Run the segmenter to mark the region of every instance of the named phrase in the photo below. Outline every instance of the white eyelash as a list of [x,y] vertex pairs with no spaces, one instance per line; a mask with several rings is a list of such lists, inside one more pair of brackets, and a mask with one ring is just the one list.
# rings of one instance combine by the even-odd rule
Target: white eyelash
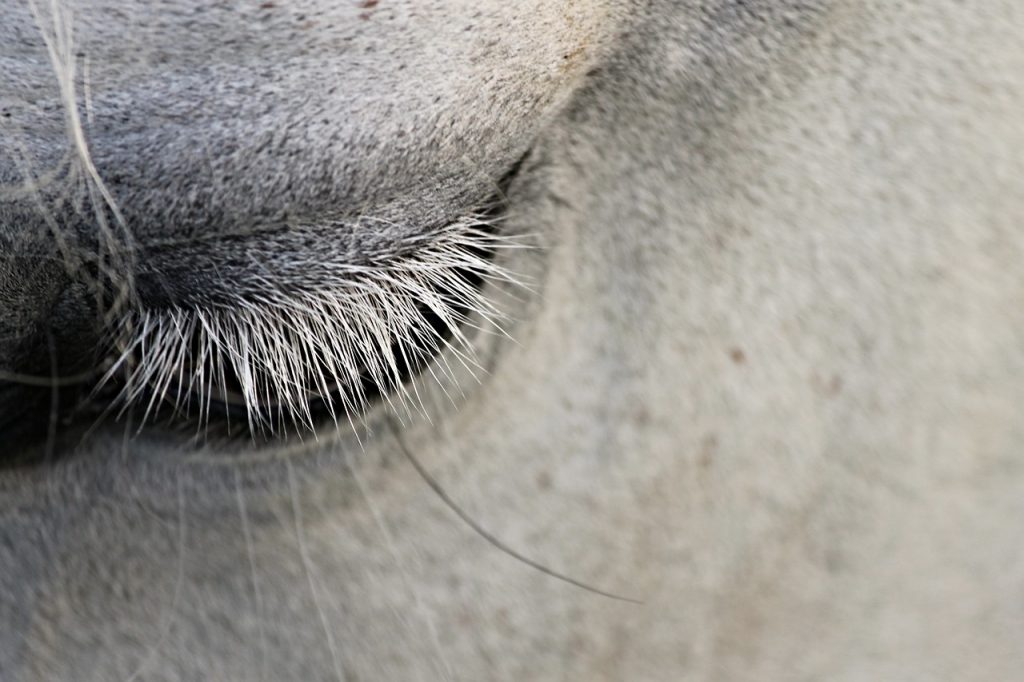
[[[116,378],[121,387],[116,400],[123,408],[144,404],[143,424],[160,404],[170,404],[179,413],[198,403],[200,425],[208,423],[212,398],[228,401],[225,376],[237,377],[241,393],[234,398],[243,404],[251,433],[275,433],[288,423],[311,430],[315,424],[310,399],[320,399],[333,417],[358,415],[368,402],[361,383],[366,375],[389,403],[395,395],[407,409],[414,397],[403,383],[400,366],[423,364],[447,346],[458,361],[474,371],[473,348],[463,329],[473,315],[501,331],[502,315],[464,274],[521,285],[521,281],[486,255],[496,249],[520,245],[512,239],[485,232],[483,218],[467,218],[441,229],[408,253],[371,266],[343,266],[327,286],[313,290],[284,293],[266,281],[266,293],[225,306],[139,310],[120,329],[119,355],[100,381],[101,387]],[[448,334],[439,333],[420,312],[425,309],[433,313]],[[436,367],[452,378],[452,369],[443,359]]]

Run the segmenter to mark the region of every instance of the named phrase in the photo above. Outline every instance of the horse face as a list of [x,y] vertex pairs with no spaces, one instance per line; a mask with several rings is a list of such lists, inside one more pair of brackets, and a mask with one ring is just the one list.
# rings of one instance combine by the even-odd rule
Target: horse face
[[[8,318],[5,365],[14,376],[76,376],[117,360],[96,355],[128,308],[176,310],[199,306],[243,307],[292,290],[329,290],[353,270],[416,250],[448,226],[491,214],[508,189],[506,181],[546,125],[564,108],[619,27],[623,8],[603,3],[430,3],[256,3],[241,8],[206,3],[10,2],[4,7],[7,80],[4,94],[3,233],[12,256],[6,269]],[[48,390],[34,390],[31,382],[5,390],[10,432],[36,448],[45,434]],[[362,374],[368,361],[356,357],[335,362],[343,373]]]
[[812,2],[793,0],[606,2],[105,3],[0,1],[0,515],[0,678],[60,680],[215,679],[1015,679],[1021,667],[1020,479],[1021,293],[1023,41],[1015,0],[996,0],[982,12],[963,2]]

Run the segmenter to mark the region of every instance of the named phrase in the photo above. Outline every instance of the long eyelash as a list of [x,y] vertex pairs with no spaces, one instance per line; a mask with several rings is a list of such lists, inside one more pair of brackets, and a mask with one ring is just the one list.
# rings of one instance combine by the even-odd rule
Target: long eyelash
[[[120,385],[115,401],[123,409],[142,405],[145,424],[160,405],[170,405],[179,414],[195,409],[201,426],[209,423],[212,401],[242,403],[251,434],[272,434],[288,426],[312,430],[315,420],[311,403],[322,404],[335,420],[361,413],[368,401],[366,383],[390,403],[397,399],[408,410],[418,400],[405,385],[408,369],[426,364],[447,347],[455,360],[474,372],[473,346],[464,331],[472,318],[494,326],[501,333],[504,316],[483,296],[479,281],[504,282],[523,286],[523,280],[496,263],[491,256],[497,249],[523,246],[517,239],[493,234],[484,218],[470,217],[449,225],[408,249],[406,254],[369,266],[344,266],[328,285],[314,290],[283,292],[267,280],[264,294],[217,307],[141,309],[131,315],[113,337],[119,352],[98,385]],[[437,365],[441,372],[453,378],[452,369],[443,358]],[[228,396],[228,377],[233,377],[237,391]]]

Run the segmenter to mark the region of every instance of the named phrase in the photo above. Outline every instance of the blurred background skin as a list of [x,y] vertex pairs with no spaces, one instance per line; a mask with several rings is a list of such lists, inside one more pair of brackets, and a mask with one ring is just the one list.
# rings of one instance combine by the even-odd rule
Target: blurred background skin
[[[0,0],[0,193],[2,366],[37,373],[74,354],[79,296],[57,257],[61,233],[89,246],[104,210],[46,223],[70,170],[35,193],[23,191],[25,175],[78,167],[80,189],[101,178],[138,240],[195,240],[280,216],[385,212],[406,229],[470,207],[520,157],[503,228],[540,247],[501,256],[503,265],[531,279],[531,291],[495,286],[487,295],[513,318],[509,335],[474,337],[485,376],[459,376],[452,400],[424,381],[426,414],[392,418],[385,403],[367,412],[361,443],[346,428],[244,453],[220,441],[197,445],[180,432],[108,422],[84,436],[76,423],[44,423],[54,462],[0,471],[0,678],[6,680],[239,679],[819,680],[1012,680],[1024,666],[1024,477],[1020,456],[1024,438],[1024,232],[1024,18],[1013,0],[970,6],[952,0],[912,1],[435,2],[206,4],[197,1],[32,3]],[[474,520],[516,549],[584,582],[644,603],[605,598],[553,579],[496,550],[457,518],[403,456],[409,450]],[[14,434],[25,411],[48,416],[52,392],[6,382],[0,427]],[[75,63],[75,94],[95,178],[68,137],[66,66]]]

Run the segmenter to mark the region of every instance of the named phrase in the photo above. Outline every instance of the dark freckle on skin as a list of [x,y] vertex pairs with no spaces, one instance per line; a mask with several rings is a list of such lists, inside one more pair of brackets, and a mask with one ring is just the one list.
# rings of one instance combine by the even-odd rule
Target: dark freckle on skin
[[544,490],[550,490],[553,483],[552,478],[550,473],[546,471],[542,471],[536,475],[536,484],[539,489]]
[[273,9],[277,6],[275,2],[264,2],[259,5],[259,8],[264,10]]
[[701,444],[699,455],[697,463],[700,471],[706,473],[711,467],[716,453],[718,449],[718,438],[716,434],[711,433],[704,437]]
[[583,46],[582,46],[562,55],[562,59],[563,63],[561,69],[566,73],[577,61],[578,63],[580,57],[584,54],[585,50]]
[[[379,4],[379,0],[362,0],[358,3],[358,7],[367,10],[372,10]],[[372,15],[372,11],[366,11],[359,14],[359,18],[362,20],[366,20],[370,19]]]
[[843,385],[842,378],[835,374],[828,376],[824,376],[817,374],[812,376],[811,383],[817,391],[826,397],[831,398],[836,396],[842,391]]
[[746,360],[746,356],[743,350],[739,348],[734,348],[729,353],[730,357],[734,363],[740,365],[745,364]]

